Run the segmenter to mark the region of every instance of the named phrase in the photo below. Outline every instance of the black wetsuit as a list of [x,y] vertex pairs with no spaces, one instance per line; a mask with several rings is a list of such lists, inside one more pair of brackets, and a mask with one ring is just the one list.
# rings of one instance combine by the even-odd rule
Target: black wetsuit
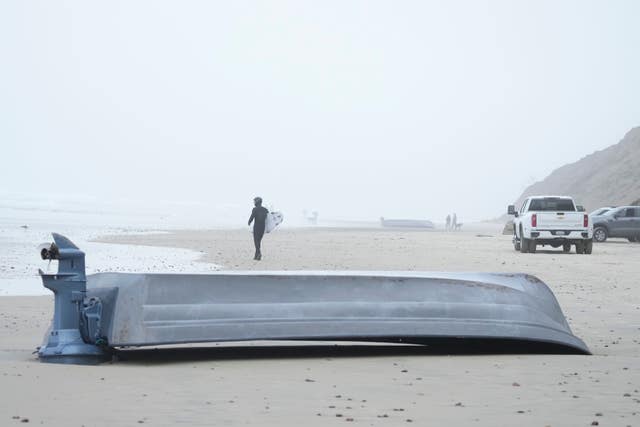
[[265,232],[266,220],[268,214],[268,210],[261,206],[257,206],[253,208],[248,224],[251,225],[251,222],[254,221],[253,232],[254,239],[255,249],[256,250],[254,259],[261,259],[261,241],[263,237]]

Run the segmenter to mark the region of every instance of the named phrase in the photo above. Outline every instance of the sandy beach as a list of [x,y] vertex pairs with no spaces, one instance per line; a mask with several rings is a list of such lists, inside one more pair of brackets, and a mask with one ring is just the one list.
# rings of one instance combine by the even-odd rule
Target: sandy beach
[[[0,1],[0,419],[0,426],[35,425],[60,427],[163,426],[529,426],[640,426],[640,61],[640,1],[295,1],[35,1]],[[524,252],[541,242],[572,243],[590,255],[537,246],[537,254],[515,252],[511,235],[501,234],[509,221]],[[378,339],[390,342],[294,341],[312,339]]]
[[199,262],[212,263],[226,270],[392,270],[526,272],[537,276],[549,285],[557,297],[574,333],[585,341],[594,355],[436,355],[415,347],[383,346],[276,346],[257,343],[135,353],[131,360],[92,366],[65,366],[39,363],[33,352],[41,342],[54,308],[50,296],[0,296],[0,425],[17,425],[22,422],[56,426],[157,425],[385,425],[588,426],[640,426],[640,245],[618,240],[596,245],[592,256],[538,249],[538,254],[515,253],[508,237],[500,234],[501,226],[487,226],[456,233],[370,229],[282,229],[265,237],[262,262],[252,261],[252,239],[247,230],[186,230],[167,233],[100,237],[99,242],[185,249],[202,253]]

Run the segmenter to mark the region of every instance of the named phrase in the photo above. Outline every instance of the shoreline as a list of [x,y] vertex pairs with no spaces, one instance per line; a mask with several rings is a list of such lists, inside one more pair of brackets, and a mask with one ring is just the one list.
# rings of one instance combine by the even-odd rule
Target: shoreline
[[179,273],[187,271],[206,272],[214,271],[221,268],[215,264],[198,262],[201,256],[199,252],[184,248],[164,248],[153,246],[111,244],[99,242],[96,239],[103,235],[126,237],[135,239],[139,236],[151,235],[160,237],[171,233],[166,230],[112,229],[39,226],[23,229],[1,227],[0,244],[7,249],[0,253],[0,296],[21,295],[47,295],[51,292],[43,287],[38,273],[39,269],[48,272],[57,271],[57,262],[44,261],[40,259],[38,245],[53,242],[49,229],[59,229],[63,235],[70,238],[86,255],[86,273],[91,274],[105,271],[126,272],[172,272]]

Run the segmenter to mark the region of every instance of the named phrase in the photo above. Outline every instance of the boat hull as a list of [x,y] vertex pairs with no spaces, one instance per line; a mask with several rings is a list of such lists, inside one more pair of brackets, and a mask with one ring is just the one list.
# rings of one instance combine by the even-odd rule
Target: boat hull
[[434,225],[431,221],[427,220],[398,219],[381,219],[381,223],[382,227],[393,228],[422,228],[433,229]]
[[533,276],[521,274],[459,273],[416,273],[324,272],[244,272],[205,274],[144,274],[102,273],[87,277],[87,297],[99,299],[103,307],[100,327],[104,340],[110,347],[141,346],[203,342],[262,340],[313,340],[388,341],[427,344],[445,339],[467,340],[471,346],[480,339],[530,342],[555,345],[563,351],[588,354],[587,345],[573,335],[557,301],[548,286]]

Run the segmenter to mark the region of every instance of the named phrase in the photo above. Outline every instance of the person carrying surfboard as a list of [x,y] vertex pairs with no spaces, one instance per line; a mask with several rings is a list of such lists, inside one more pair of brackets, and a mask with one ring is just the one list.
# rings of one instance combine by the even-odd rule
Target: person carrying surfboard
[[262,197],[254,197],[254,207],[248,222],[248,226],[254,221],[253,229],[253,233],[255,249],[255,253],[254,260],[261,260],[261,241],[265,232],[267,216],[269,212],[266,208],[262,206]]

